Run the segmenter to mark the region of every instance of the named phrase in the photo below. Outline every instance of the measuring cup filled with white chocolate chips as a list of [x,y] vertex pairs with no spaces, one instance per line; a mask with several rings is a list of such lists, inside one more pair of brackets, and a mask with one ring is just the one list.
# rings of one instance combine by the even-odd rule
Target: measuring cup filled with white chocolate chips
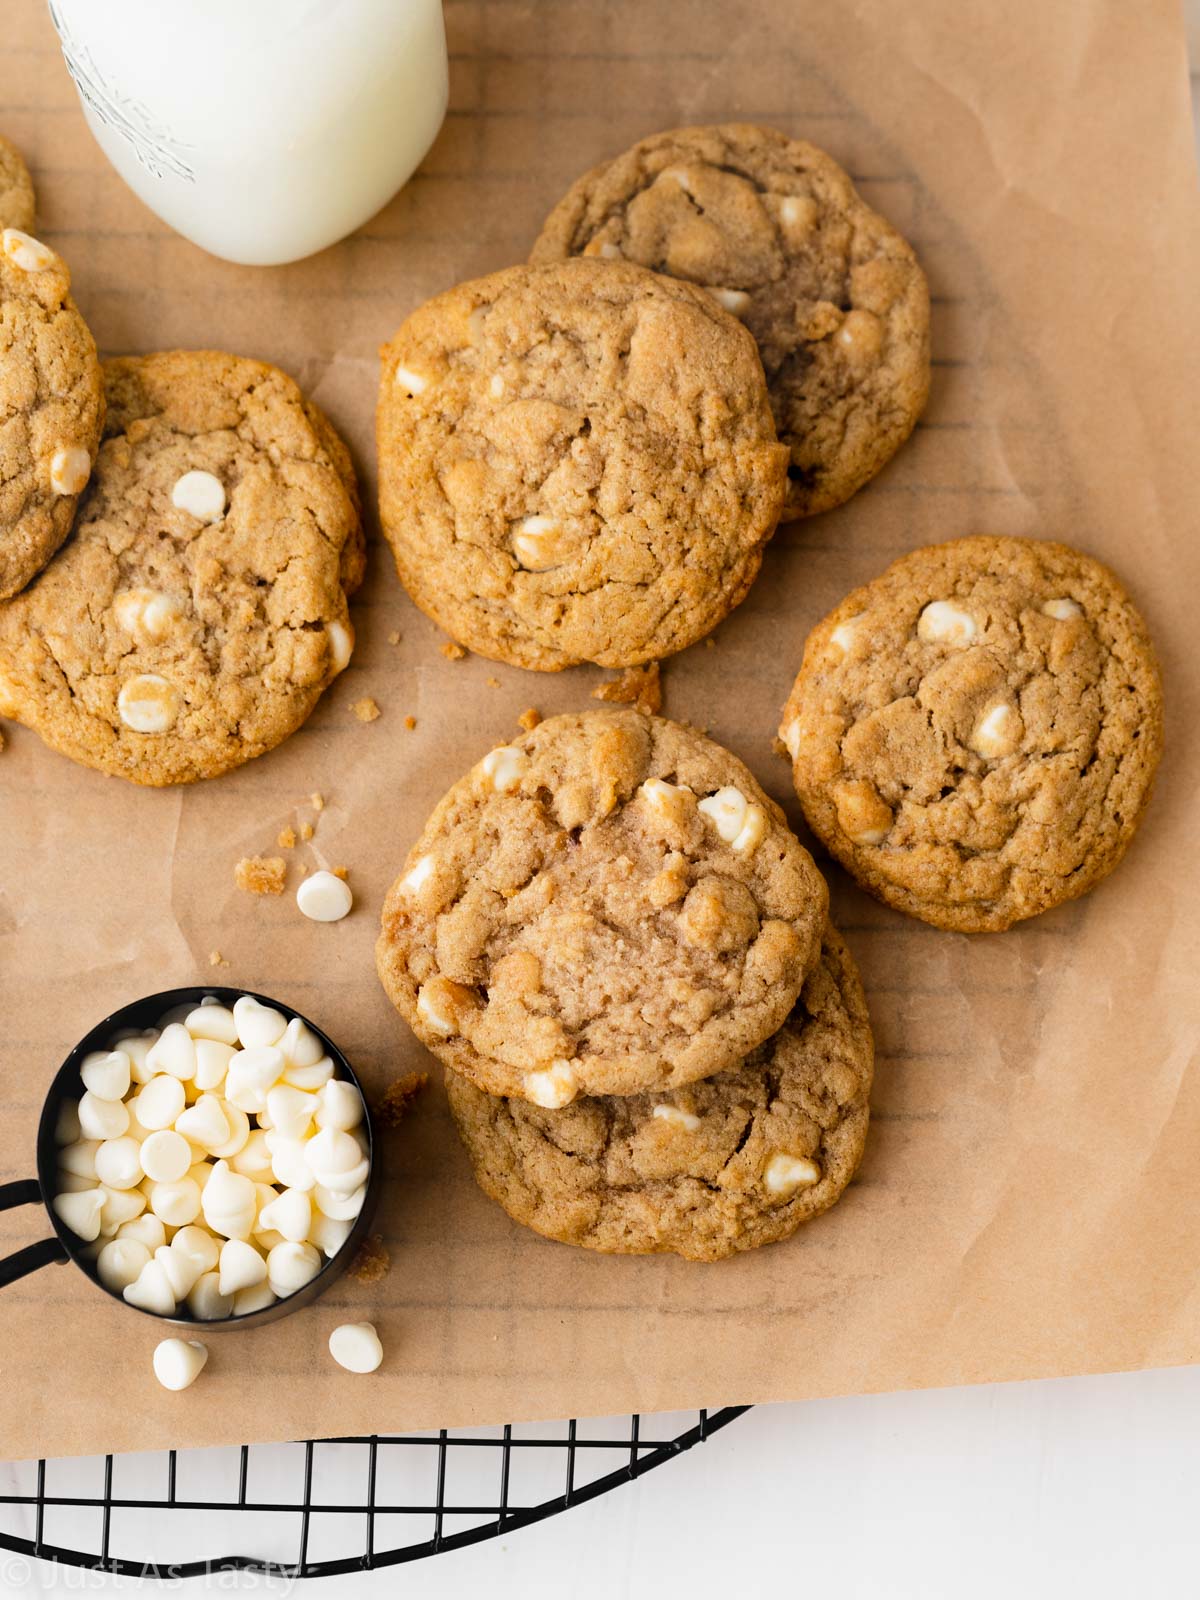
[[352,1258],[370,1222],[378,1179],[369,1112],[354,1073],[337,1047],[307,1019],[266,997],[227,988],[194,988],[153,995],[123,1008],[92,1029],[61,1066],[43,1108],[38,1137],[36,1178],[0,1186],[0,1210],[40,1199],[50,1216],[55,1234],[0,1261],[0,1284],[9,1283],[50,1262],[71,1260],[107,1293],[133,1308],[172,1322],[241,1327],[268,1321],[308,1303],[333,1282]]

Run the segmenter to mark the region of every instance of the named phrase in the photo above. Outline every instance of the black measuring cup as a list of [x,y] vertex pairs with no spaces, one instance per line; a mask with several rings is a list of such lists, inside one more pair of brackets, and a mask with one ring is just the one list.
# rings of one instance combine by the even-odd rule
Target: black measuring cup
[[[320,1028],[300,1013],[274,999],[247,990],[226,987],[198,986],[165,991],[136,1000],[97,1023],[73,1048],[56,1073],[41,1111],[36,1146],[36,1177],[0,1184],[0,1211],[31,1203],[40,1203],[53,1230],[52,1236],[30,1244],[0,1261],[0,1288],[52,1263],[72,1262],[96,1289],[130,1310],[175,1327],[208,1330],[251,1327],[274,1321],[316,1300],[345,1271],[366,1234],[378,1199],[380,1177],[372,1118],[362,1087],[344,1055]],[[363,1126],[367,1140],[369,1169],[364,1203],[345,1242],[312,1279],[295,1292],[260,1310],[210,1321],[159,1314],[129,1304],[118,1291],[107,1289],[85,1255],[87,1243],[64,1224],[51,1204],[58,1188],[58,1145],[55,1132],[64,1102],[79,1099],[84,1091],[80,1071],[84,1058],[93,1052],[113,1049],[115,1036],[144,1032],[160,1026],[163,1016],[180,1008],[193,1008],[209,997],[230,1008],[243,994],[277,1010],[289,1020],[297,1017],[313,1032],[335,1064],[335,1074],[356,1085],[363,1100]]]

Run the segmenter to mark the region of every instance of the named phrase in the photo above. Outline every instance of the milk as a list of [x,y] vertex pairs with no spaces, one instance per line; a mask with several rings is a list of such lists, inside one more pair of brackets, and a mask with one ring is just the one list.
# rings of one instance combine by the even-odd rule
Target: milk
[[274,264],[302,258],[342,238],[379,210],[410,176],[438,134],[447,103],[447,58],[440,0],[67,0],[50,0],[50,10],[90,128],[114,167],[147,205],[181,234],[214,254],[239,263]]

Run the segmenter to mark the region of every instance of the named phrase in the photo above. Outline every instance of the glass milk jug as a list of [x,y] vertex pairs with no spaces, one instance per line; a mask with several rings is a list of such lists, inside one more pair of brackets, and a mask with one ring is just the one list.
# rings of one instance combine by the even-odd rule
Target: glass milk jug
[[114,167],[147,205],[181,234],[215,255],[246,264],[275,264],[302,258],[342,238],[375,213],[405,183],[432,144],[446,111],[448,73],[441,0],[109,0],[50,0],[50,11],[89,126]]

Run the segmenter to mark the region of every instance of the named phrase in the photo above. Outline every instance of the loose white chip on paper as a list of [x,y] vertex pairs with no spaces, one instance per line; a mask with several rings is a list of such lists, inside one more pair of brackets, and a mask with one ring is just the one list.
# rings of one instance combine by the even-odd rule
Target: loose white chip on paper
[[208,1356],[207,1347],[200,1341],[172,1338],[162,1341],[156,1346],[152,1359],[155,1376],[163,1387],[174,1392],[182,1391],[193,1383],[205,1366]]
[[333,922],[343,919],[353,907],[353,897],[349,885],[342,879],[327,870],[320,870],[302,880],[296,892],[296,903],[303,915],[311,920],[319,922]]
[[329,1350],[335,1361],[348,1371],[358,1374],[365,1374],[375,1371],[383,1361],[383,1349],[374,1325],[368,1322],[341,1325],[334,1329],[329,1338]]

